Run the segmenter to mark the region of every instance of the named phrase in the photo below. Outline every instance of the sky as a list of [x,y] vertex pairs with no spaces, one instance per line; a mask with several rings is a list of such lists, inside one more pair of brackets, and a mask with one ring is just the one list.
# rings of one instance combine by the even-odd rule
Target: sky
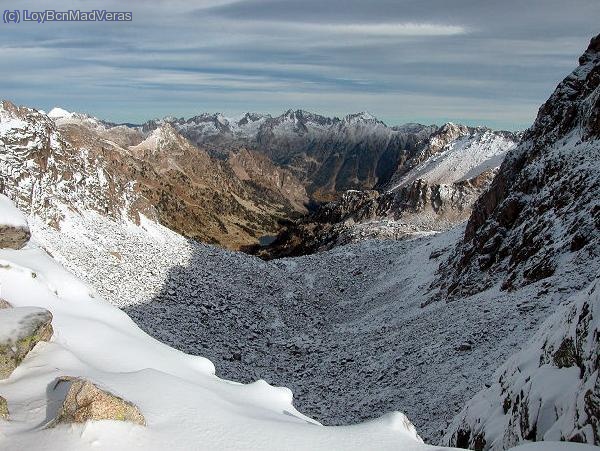
[[513,130],[527,128],[533,121],[540,105],[547,99],[559,81],[572,71],[592,36],[600,33],[600,0],[592,0],[204,0],[130,0],[2,0],[3,9],[36,11],[77,9],[133,12],[133,21],[117,23],[0,23],[0,98],[46,110],[56,106],[118,122],[142,123],[148,119],[167,116],[188,117],[204,112],[221,112],[229,116],[249,111],[279,114],[291,107],[337,117],[365,110],[391,125],[408,122],[441,123],[451,121]]

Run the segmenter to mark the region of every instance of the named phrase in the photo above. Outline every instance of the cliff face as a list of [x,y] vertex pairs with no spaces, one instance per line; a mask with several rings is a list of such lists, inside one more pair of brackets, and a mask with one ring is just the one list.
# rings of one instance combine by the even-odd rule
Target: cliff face
[[577,265],[578,256],[587,253],[598,253],[600,218],[598,162],[600,158],[600,37],[595,37],[579,61],[579,67],[561,82],[553,94],[540,109],[535,123],[524,135],[522,143],[508,154],[488,191],[476,202],[463,239],[452,258],[442,269],[439,282],[442,296],[452,297],[480,291],[500,281],[503,290],[512,290],[550,276],[562,265],[570,263]]
[[536,304],[561,292],[576,292],[541,327],[529,343],[497,370],[490,385],[476,395],[454,419],[446,431],[443,443],[478,450],[499,450],[508,448],[523,441],[558,440],[600,444],[599,324],[600,198],[600,35],[591,40],[589,47],[579,60],[579,67],[561,82],[549,99],[540,109],[534,125],[525,133],[523,142],[507,156],[490,188],[476,203],[462,240],[449,260],[441,266],[435,285],[442,285],[441,296],[451,299],[477,293],[496,285],[521,297],[518,293],[529,293],[528,300]]
[[524,441],[569,441],[600,445],[600,380],[598,374],[600,367],[600,324],[598,320],[600,313],[600,278],[589,286],[573,297],[569,306],[563,307],[543,324],[539,331],[523,349],[508,360],[495,374],[491,386],[477,394],[455,418],[447,430],[442,442],[447,445],[479,450],[498,450],[507,449]]

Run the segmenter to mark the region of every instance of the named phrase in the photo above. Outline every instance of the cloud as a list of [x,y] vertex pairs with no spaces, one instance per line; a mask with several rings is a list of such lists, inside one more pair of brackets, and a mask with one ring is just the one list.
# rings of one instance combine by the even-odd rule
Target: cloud
[[450,36],[460,34],[464,34],[468,31],[461,26],[426,23],[318,23],[294,22],[279,22],[275,23],[269,22],[249,22],[258,28],[271,27],[275,27],[279,29],[285,29],[289,31],[307,33],[371,36],[396,37]]
[[[299,2],[280,0],[175,0],[149,0],[125,3],[115,0],[104,0],[101,7],[114,10],[133,9],[134,22],[115,24],[13,24],[0,27],[0,57],[2,61],[3,97],[45,109],[55,105],[134,122],[163,114],[193,114],[206,110],[234,111],[259,110],[275,113],[295,107],[340,115],[366,109],[392,122],[403,120],[466,121],[521,128],[530,124],[539,105],[546,99],[558,81],[569,72],[592,35],[598,33],[596,17],[600,17],[600,3],[596,0],[507,0],[503,2],[416,0],[306,0]],[[68,0],[20,0],[19,8],[88,8],[88,2]]]

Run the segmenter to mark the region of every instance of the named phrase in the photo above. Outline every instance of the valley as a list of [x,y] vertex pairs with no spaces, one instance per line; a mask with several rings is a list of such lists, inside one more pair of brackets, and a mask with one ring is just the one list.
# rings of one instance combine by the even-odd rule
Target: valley
[[[47,396],[58,397],[50,387],[58,376],[89,377],[146,411],[148,429],[164,447],[174,435],[183,448],[199,435],[234,429],[235,447],[251,436],[251,448],[262,449],[272,434],[288,449],[365,448],[377,441],[379,449],[433,450],[422,442],[445,447],[504,450],[532,441],[566,441],[600,445],[598,358],[600,327],[596,318],[600,259],[600,36],[593,38],[576,66],[540,108],[534,124],[523,133],[454,124],[389,126],[365,112],[334,119],[294,109],[277,117],[250,112],[234,120],[219,114],[203,114],[187,119],[166,118],[141,124],[116,124],[58,108],[49,113],[3,101],[0,105],[0,187],[2,195],[0,226],[0,287],[10,310],[33,305],[53,313],[54,336],[34,349],[2,387],[15,420],[7,423],[8,444],[16,448],[47,434],[40,426],[54,417]],[[153,438],[130,425],[118,427],[126,445],[147,446]],[[60,427],[51,433],[77,445],[88,436]],[[105,445],[114,424],[89,429]],[[149,395],[138,388],[147,382],[153,389]]]

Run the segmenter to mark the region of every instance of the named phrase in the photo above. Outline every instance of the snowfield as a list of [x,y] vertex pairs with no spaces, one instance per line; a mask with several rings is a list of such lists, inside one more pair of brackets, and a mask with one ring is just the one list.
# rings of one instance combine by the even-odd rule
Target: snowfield
[[14,207],[11,201],[6,195],[0,194],[0,226],[5,226],[22,229],[28,229],[27,221],[24,215],[18,210]]
[[[375,421],[348,427],[324,427],[298,412],[292,405],[292,394],[289,389],[274,387],[260,380],[246,386],[215,377],[213,364],[208,359],[188,355],[168,347],[145,334],[122,312],[104,301],[93,291],[61,267],[36,245],[30,244],[21,251],[0,250],[0,283],[3,297],[15,307],[34,306],[50,310],[53,315],[54,336],[51,342],[38,344],[11,376],[0,384],[1,395],[8,400],[11,421],[2,423],[1,444],[8,449],[64,450],[69,449],[109,449],[113,450],[150,449],[364,449],[370,447],[381,449],[423,450],[433,448],[423,444],[411,423],[400,412],[390,413]],[[48,429],[44,428],[56,414],[61,402],[51,389],[60,376],[78,376],[87,378],[137,405],[146,418],[147,427],[115,421],[101,421]]]
[[114,222],[92,212],[84,216],[72,215],[63,222],[60,232],[33,219],[34,238],[62,263],[96,289],[106,299],[125,310],[141,328],[164,343],[188,353],[204,356],[215,362],[218,376],[247,383],[260,379],[293,389],[296,408],[327,425],[350,424],[378,417],[384,412],[399,410],[406,413],[426,441],[436,442],[449,422],[492,375],[500,364],[530,337],[538,324],[566,297],[571,285],[581,282],[577,274],[545,280],[514,293],[500,292],[497,287],[473,297],[450,303],[435,302],[422,309],[421,304],[429,299],[429,285],[438,266],[462,234],[462,226],[446,233],[405,241],[369,241],[306,257],[265,262],[253,257],[190,241],[148,220],[139,226]]
[[496,132],[482,128],[476,129],[473,133],[460,137],[443,147],[440,152],[433,155],[415,167],[395,184],[391,191],[407,186],[416,181],[421,180],[430,184],[450,184],[470,179],[479,175],[488,170],[496,170],[501,164],[506,154],[517,146],[514,137],[508,137]]

